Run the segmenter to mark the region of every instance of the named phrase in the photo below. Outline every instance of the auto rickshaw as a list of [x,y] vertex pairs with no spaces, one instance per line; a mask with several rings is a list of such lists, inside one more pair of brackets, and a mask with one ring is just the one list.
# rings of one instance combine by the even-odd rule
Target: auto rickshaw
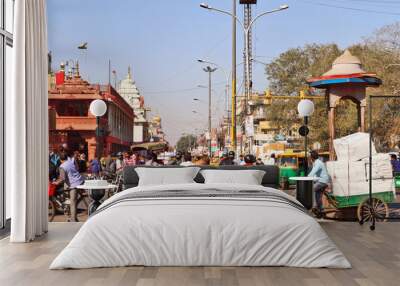
[[[280,169],[279,176],[281,187],[283,189],[287,189],[291,187],[296,185],[296,181],[290,180],[289,177],[305,176],[305,151],[288,150],[283,153],[276,155],[277,161],[277,165]],[[329,152],[319,152],[320,157],[325,161],[329,158]]]

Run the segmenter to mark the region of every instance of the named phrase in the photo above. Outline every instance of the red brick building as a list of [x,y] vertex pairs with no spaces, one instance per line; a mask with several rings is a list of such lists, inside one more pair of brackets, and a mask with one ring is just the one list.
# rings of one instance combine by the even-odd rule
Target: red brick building
[[128,149],[132,143],[133,139],[133,132],[134,114],[133,110],[117,92],[111,85],[102,86],[98,85],[93,85],[81,78],[78,67],[77,66],[74,76],[65,76],[63,71],[56,73],[56,84],[50,87],[49,92],[49,146],[55,148],[66,142],[71,150],[80,150],[85,152],[88,156],[89,161],[96,155],[96,119],[89,111],[89,106],[92,101],[96,99],[101,99],[105,101],[107,105],[107,113],[100,119],[100,149],[102,154],[109,152],[116,152]]

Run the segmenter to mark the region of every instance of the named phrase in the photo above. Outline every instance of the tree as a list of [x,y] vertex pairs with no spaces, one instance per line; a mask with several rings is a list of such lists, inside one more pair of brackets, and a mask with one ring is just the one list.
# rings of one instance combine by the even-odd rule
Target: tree
[[[319,76],[331,68],[332,63],[342,52],[336,44],[318,45],[320,44],[311,44],[303,47],[293,48],[283,53],[266,67],[266,71],[267,77],[270,83],[270,89],[273,95],[287,95],[291,96],[298,95],[300,91],[308,89],[306,80],[310,78]],[[298,101],[297,98],[292,100],[288,99],[273,99],[271,104],[267,110],[267,119],[273,122],[283,132],[290,130],[295,126],[302,123],[297,113],[297,107]],[[321,142],[323,145],[328,142],[326,101],[322,100],[315,100],[315,111],[310,121],[310,140],[316,142]],[[319,95],[323,94],[318,90],[312,90],[311,94]]]
[[[399,107],[400,101],[400,46],[400,22],[379,29],[362,43],[353,45],[349,48],[353,55],[358,56],[363,64],[364,71],[376,73],[378,77],[382,79],[383,85],[378,88],[369,88],[366,93],[375,95],[380,94],[399,95],[399,99],[375,99],[373,105],[373,130],[379,151],[386,151],[396,146],[400,137],[400,111]],[[302,90],[307,89],[306,79],[320,76],[331,68],[333,61],[343,52],[334,44],[321,45],[317,44],[310,44],[303,47],[293,48],[283,53],[266,67],[266,74],[269,81],[272,94],[279,95],[296,95]],[[267,120],[271,120],[283,131],[301,122],[297,115],[297,100],[273,100],[267,111]],[[336,137],[344,136],[356,132],[358,127],[357,118],[357,109],[355,104],[348,100],[341,100],[336,111]],[[327,147],[328,132],[326,100],[315,101],[315,111],[310,121],[310,140],[320,142]],[[321,90],[308,90],[311,95],[322,94]]]
[[189,151],[189,150],[194,148],[197,146],[196,139],[197,139],[194,135],[190,134],[189,135],[185,135],[181,136],[176,145],[176,150],[184,153]]
[[400,77],[400,21],[392,24],[384,26],[373,33],[370,37],[366,38],[363,44],[353,46],[352,51],[358,56],[363,63],[365,70],[375,72],[382,80],[383,84],[378,88],[370,89],[368,92],[375,95],[399,95],[399,99],[392,99],[382,98],[373,100],[372,108],[373,122],[372,128],[374,136],[375,144],[379,152],[386,152],[399,147],[400,129],[400,81],[398,80]]
[[333,61],[341,54],[341,50],[334,44],[321,45],[315,44],[310,44],[303,47],[293,48],[279,55],[279,57],[266,66],[266,71],[267,77],[270,83],[270,89],[273,94],[280,95],[297,95],[302,90],[307,89],[306,79],[318,76],[330,69]]

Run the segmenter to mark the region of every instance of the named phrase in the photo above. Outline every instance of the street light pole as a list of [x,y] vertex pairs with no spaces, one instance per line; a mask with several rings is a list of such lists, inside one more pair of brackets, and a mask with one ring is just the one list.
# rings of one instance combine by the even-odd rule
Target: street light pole
[[211,99],[211,73],[217,70],[217,68],[211,68],[210,66],[206,66],[208,67],[202,69],[206,72],[208,72],[209,80],[208,86],[209,96],[209,100],[208,104],[209,106],[208,123],[209,143],[208,141],[209,150],[209,154],[210,158],[212,154],[211,147],[211,108],[212,104]]
[[305,157],[304,168],[305,176],[307,176],[308,172],[308,151],[307,153],[308,145],[308,133],[309,131],[308,126],[308,122],[309,118],[312,114],[314,111],[314,104],[311,100],[307,99],[302,99],[298,104],[297,108],[300,116],[304,118],[304,125],[300,128],[299,133],[300,131],[300,135],[304,136],[304,145]]
[[236,21],[240,24],[243,29],[244,33],[245,49],[245,64],[246,76],[245,80],[246,92],[245,97],[247,101],[249,98],[250,83],[249,80],[249,56],[248,41],[249,31],[256,20],[262,16],[290,8],[288,5],[282,5],[278,8],[273,10],[264,12],[258,15],[251,21],[247,27],[245,27],[236,14],[236,2],[237,1],[233,0],[233,9],[232,13],[230,12],[215,8],[212,7],[207,4],[203,3],[200,4],[200,7],[206,9],[222,13],[228,15],[232,17],[232,28],[233,32],[232,39],[232,99],[232,136],[233,140],[232,141],[234,147],[236,144]]
[[101,157],[100,144],[100,116],[96,116],[96,156],[99,161]]
[[237,144],[236,139],[237,141],[236,130],[236,75],[236,0],[233,0],[232,7],[232,72],[232,85],[231,83],[232,88],[231,111],[231,150],[232,150],[236,153]]
[[101,117],[106,113],[107,109],[107,105],[106,104],[103,100],[97,99],[93,101],[92,101],[89,108],[90,112],[96,117],[96,155],[98,159],[100,159],[102,152],[100,149],[100,117]]
[[[226,80],[225,93],[225,101],[226,99],[225,105],[227,116],[228,123],[227,130],[227,134],[228,136],[230,132],[229,113],[229,97],[228,99],[229,93],[229,76],[225,69],[221,66],[216,63],[209,61],[201,59],[198,59],[198,62],[203,63],[205,63],[213,65],[220,69],[224,74]],[[197,87],[201,87],[200,85]]]
[[[308,133],[307,131],[304,137],[304,147],[305,151],[304,156],[305,156],[304,169],[305,176],[309,175],[308,174],[308,141]],[[304,124],[308,129],[308,116],[305,116],[304,119]]]

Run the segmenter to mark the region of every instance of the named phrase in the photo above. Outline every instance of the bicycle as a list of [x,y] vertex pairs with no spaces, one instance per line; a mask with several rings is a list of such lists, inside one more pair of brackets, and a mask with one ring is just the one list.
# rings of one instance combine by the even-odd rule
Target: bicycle
[[[49,194],[49,201],[48,212],[49,222],[52,222],[57,214],[63,214],[67,217],[67,221],[70,222],[71,220],[71,209],[70,207],[71,203],[70,198],[69,189],[66,190],[62,187],[56,188],[53,194]],[[88,209],[88,203],[86,199],[87,197],[86,193],[82,190],[77,190],[77,200],[76,204],[77,208],[77,221],[83,221],[87,214],[86,210]],[[84,209],[78,208],[84,204]]]

